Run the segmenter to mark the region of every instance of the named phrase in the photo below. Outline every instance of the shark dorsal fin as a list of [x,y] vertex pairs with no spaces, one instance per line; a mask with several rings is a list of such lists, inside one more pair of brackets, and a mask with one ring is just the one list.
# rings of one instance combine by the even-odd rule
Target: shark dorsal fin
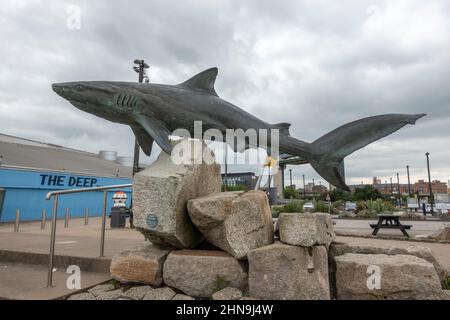
[[196,75],[188,80],[178,85],[190,89],[197,90],[209,93],[215,95],[217,95],[214,88],[214,84],[218,73],[218,68],[210,68]]

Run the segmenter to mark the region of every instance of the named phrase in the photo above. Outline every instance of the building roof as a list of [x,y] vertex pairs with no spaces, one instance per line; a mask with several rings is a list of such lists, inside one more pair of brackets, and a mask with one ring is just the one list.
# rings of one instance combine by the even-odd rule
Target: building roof
[[97,154],[92,153],[47,143],[1,134],[0,135],[0,154],[2,157],[0,166],[44,170],[61,171],[111,177],[131,177],[132,172],[132,168],[116,163],[116,162],[99,158]]

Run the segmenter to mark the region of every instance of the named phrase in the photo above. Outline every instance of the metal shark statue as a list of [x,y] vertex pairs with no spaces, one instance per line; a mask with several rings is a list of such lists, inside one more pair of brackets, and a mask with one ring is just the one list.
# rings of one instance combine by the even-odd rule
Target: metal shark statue
[[[350,190],[346,184],[343,161],[345,157],[371,143],[393,133],[408,124],[413,124],[426,114],[409,115],[405,114],[390,114],[371,117],[352,122],[338,128],[311,143],[302,141],[290,136],[289,131],[290,123],[270,124],[261,120],[236,106],[220,98],[213,87],[218,73],[218,68],[211,68],[178,85],[148,84],[125,82],[111,82],[103,81],[59,83],[52,85],[53,90],[77,108],[105,119],[130,126],[145,154],[150,155],[154,140],[169,155],[173,149],[168,137],[174,131],[181,128],[186,129],[193,135],[194,129],[194,121],[202,121],[202,130],[217,129],[225,134],[225,129],[241,129],[245,131],[249,129],[264,129],[268,130],[279,129],[279,149],[282,153],[305,158],[321,176],[334,186],[346,190]],[[248,144],[246,148],[255,147]]]

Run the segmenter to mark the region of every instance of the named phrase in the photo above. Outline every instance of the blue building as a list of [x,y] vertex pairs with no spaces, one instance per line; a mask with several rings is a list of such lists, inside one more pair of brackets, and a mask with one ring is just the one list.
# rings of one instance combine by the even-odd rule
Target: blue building
[[[47,212],[47,217],[51,218],[52,208],[52,202],[45,199],[47,193],[51,191],[131,183],[132,159],[128,157],[117,157],[117,153],[112,151],[102,151],[98,154],[91,153],[55,145],[0,134],[0,222],[10,222],[15,220],[16,210],[20,210],[21,221],[40,220],[44,208]],[[91,217],[101,215],[103,202],[103,192],[82,193],[66,195],[59,197],[58,215],[61,219],[64,215],[67,207],[70,211],[71,217],[82,217],[87,208]],[[115,191],[109,191],[108,196],[108,212],[113,203],[112,196]],[[128,206],[130,205],[131,189],[124,190],[128,195]]]

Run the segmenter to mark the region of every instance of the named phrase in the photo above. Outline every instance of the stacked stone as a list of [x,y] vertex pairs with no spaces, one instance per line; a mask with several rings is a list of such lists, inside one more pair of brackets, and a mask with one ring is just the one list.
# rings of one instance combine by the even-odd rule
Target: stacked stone
[[252,297],[263,299],[298,300],[323,300],[330,299],[330,291],[328,275],[328,247],[335,237],[331,218],[328,214],[318,213],[283,213],[279,215],[278,224],[281,242],[251,251],[248,256],[249,264],[249,292]]
[[[183,297],[210,298],[214,295],[214,299],[240,299],[248,289],[248,268],[247,255],[249,251],[273,243],[273,226],[270,208],[266,194],[260,191],[221,193],[220,166],[214,163],[213,158],[205,162],[204,155],[213,156],[211,151],[201,142],[182,140],[176,149],[189,150],[191,160],[184,164],[174,163],[169,155],[162,153],[154,164],[136,175],[133,184],[133,210],[137,228],[153,245],[126,250],[113,258],[110,269],[112,277],[122,283],[132,284],[136,283],[149,285],[153,288],[168,286],[185,294],[174,296]],[[199,249],[199,247],[210,247],[210,250]],[[200,245],[206,239],[207,245]]]

